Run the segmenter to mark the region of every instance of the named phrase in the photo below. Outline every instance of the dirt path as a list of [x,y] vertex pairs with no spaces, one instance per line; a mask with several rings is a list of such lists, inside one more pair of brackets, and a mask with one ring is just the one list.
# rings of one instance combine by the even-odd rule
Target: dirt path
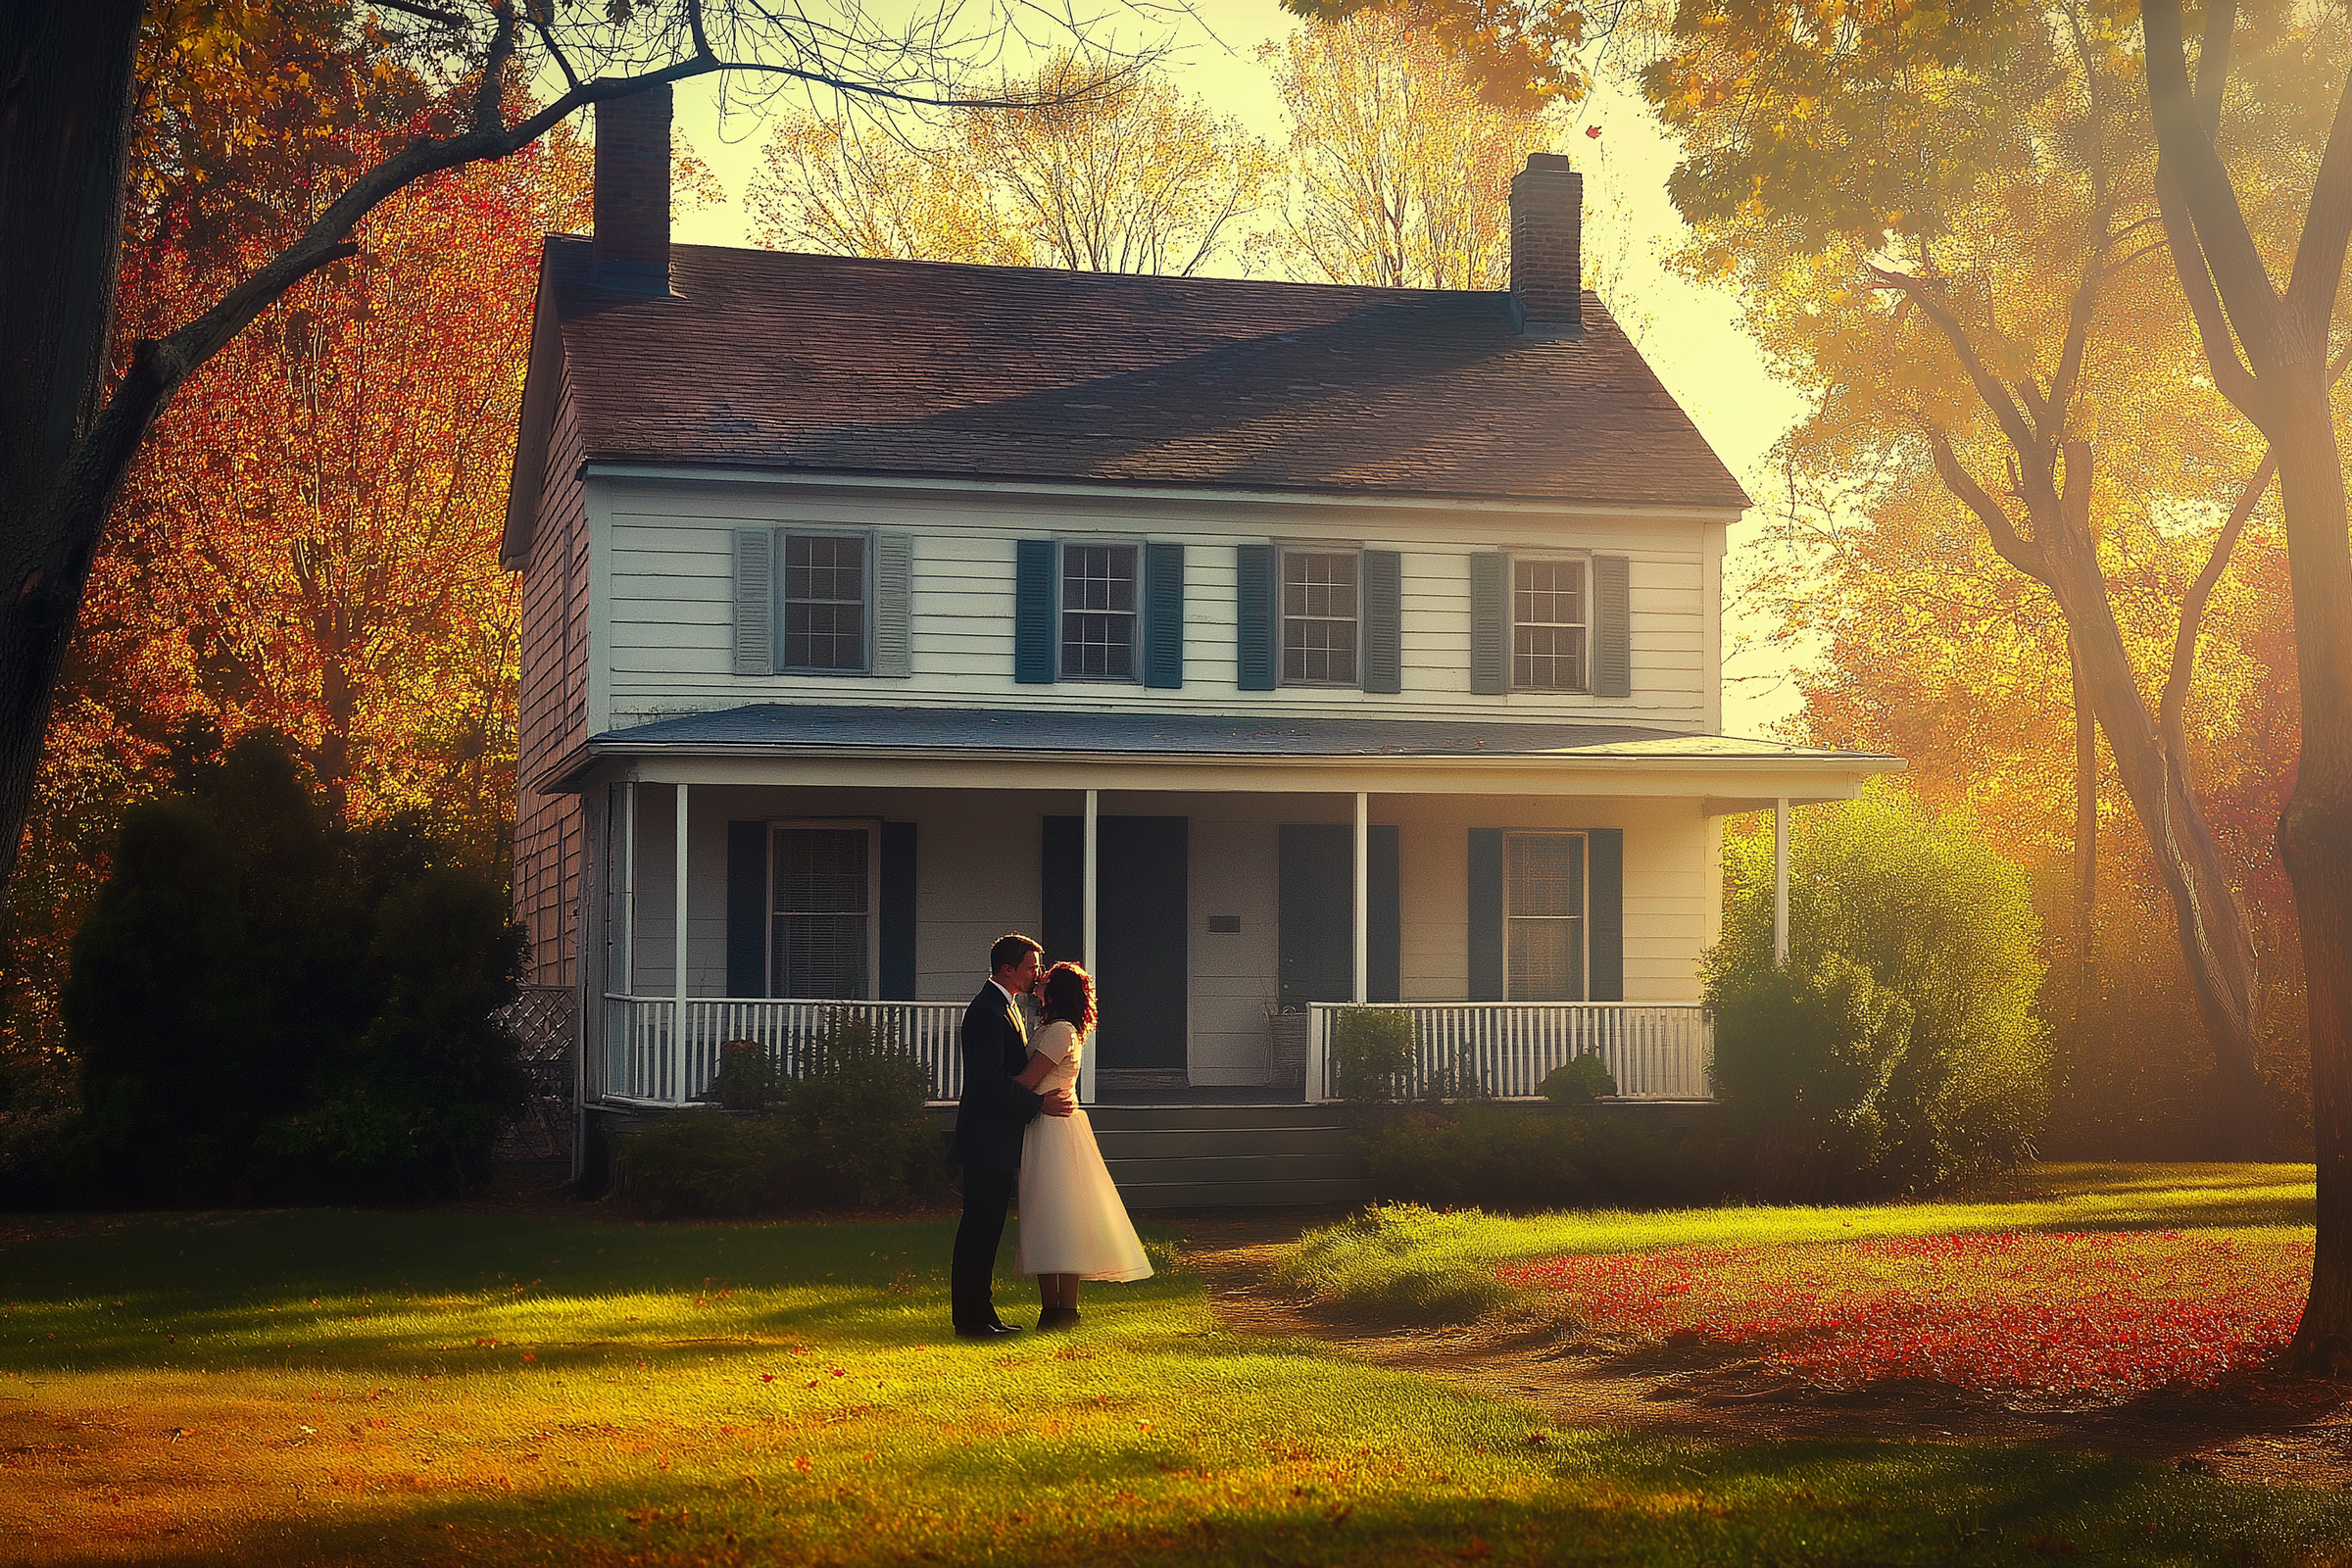
[[1375,1364],[1429,1373],[1535,1406],[1549,1421],[1729,1444],[1799,1439],[1968,1440],[2044,1444],[2056,1448],[2140,1456],[2233,1479],[2316,1487],[2352,1487],[2352,1399],[2338,1387],[2247,1378],[2213,1391],[2159,1395],[2099,1409],[2034,1409],[1938,1385],[1906,1384],[1842,1395],[1824,1394],[1766,1371],[1752,1356],[1720,1348],[1610,1345],[1544,1317],[1539,1306],[1458,1327],[1405,1327],[1333,1315],[1285,1298],[1269,1281],[1274,1258],[1304,1229],[1339,1218],[1334,1210],[1226,1210],[1152,1216],[1181,1228],[1184,1260],[1203,1272],[1218,1318],[1238,1332],[1316,1338]]

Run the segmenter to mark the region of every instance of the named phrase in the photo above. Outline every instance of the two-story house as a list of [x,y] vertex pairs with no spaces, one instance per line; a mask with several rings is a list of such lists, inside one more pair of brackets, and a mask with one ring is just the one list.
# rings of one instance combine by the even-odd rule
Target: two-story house
[[1580,278],[1581,178],[1561,156],[1536,155],[1511,187],[1512,287],[1493,294],[1079,273],[670,245],[666,97],[601,106],[595,237],[547,241],[504,554],[525,596],[515,894],[541,982],[578,992],[585,1102],[678,1102],[702,1090],[723,1040],[751,1037],[791,1057],[829,1003],[872,1012],[956,1092],[952,1035],[996,935],[1022,930],[1099,973],[1103,1012],[1089,1095],[1114,1101],[1120,1084],[1267,1087],[1285,1006],[1312,1017],[1310,1098],[1320,1093],[1331,1003],[1407,1004],[1429,1051],[1471,1052],[1487,1089],[1521,1096],[1574,1049],[1601,1048],[1628,1094],[1705,1095],[1697,960],[1718,927],[1721,817],[1780,802],[1846,798],[1894,760],[1723,736],[1720,690],[1724,539],[1748,498]]

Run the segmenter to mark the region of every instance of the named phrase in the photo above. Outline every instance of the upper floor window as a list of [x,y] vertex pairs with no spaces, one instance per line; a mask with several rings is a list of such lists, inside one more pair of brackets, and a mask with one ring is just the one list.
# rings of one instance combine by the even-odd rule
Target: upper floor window
[[1507,833],[1504,943],[1506,1000],[1514,1002],[1582,1001],[1586,995],[1586,836],[1575,833]]
[[784,541],[784,666],[791,669],[860,671],[866,667],[866,542],[862,537],[799,534],[787,534]]
[[1282,554],[1282,678],[1285,683],[1354,685],[1358,678],[1358,627],[1359,606],[1358,558],[1354,553],[1289,552]]
[[1131,545],[1067,544],[1062,551],[1059,673],[1064,678],[1134,680],[1138,622],[1137,549]]
[[1523,689],[1580,692],[1589,689],[1585,565],[1582,562],[1513,560],[1512,686]]

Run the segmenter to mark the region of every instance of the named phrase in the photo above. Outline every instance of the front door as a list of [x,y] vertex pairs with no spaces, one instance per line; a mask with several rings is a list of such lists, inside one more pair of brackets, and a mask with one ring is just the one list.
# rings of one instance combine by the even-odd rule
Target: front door
[[[1096,1058],[1098,1069],[1186,1071],[1189,1041],[1189,819],[1184,817],[1104,816],[1098,818],[1098,1003],[1102,1015]],[[1083,818],[1051,815],[1044,820],[1043,938],[1048,961],[1083,961]]]

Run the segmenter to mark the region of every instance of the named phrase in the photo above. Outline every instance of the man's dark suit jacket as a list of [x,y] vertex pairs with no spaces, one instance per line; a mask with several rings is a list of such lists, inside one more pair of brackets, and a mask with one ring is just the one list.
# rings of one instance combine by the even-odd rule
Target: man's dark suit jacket
[[1006,998],[993,983],[985,984],[968,1008],[960,1032],[963,1078],[950,1158],[970,1169],[1008,1171],[1019,1169],[1025,1125],[1040,1113],[1045,1097],[1019,1087],[1013,1080],[1026,1065],[1027,1047]]

